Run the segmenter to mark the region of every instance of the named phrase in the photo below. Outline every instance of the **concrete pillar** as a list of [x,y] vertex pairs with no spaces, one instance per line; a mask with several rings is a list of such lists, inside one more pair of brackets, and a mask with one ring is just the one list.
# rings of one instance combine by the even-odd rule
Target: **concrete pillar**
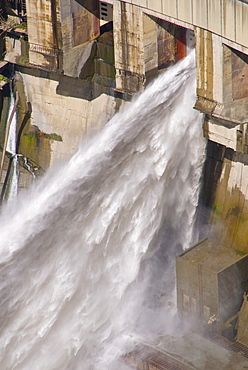
[[151,74],[151,78],[152,78],[157,75],[158,67],[158,52],[157,35],[158,27],[156,23],[150,17],[145,14],[143,16],[144,36],[143,34],[144,50],[144,60],[145,66],[146,80]]
[[213,101],[213,54],[212,37],[211,33],[206,30],[200,28],[196,28],[196,48],[197,70],[197,94],[200,98],[204,98]]
[[116,75],[116,89],[120,91],[132,93],[138,91],[143,88],[145,71],[144,60],[143,31],[143,13],[141,9],[133,6],[134,5],[121,2],[114,2],[113,19],[115,59]]
[[60,30],[58,15],[60,12],[60,4],[59,0],[53,0],[49,1],[45,0],[41,0],[37,2],[30,0],[26,0],[27,16],[27,23],[29,39],[29,63],[32,65],[37,65],[52,70],[60,68],[59,63],[59,49],[61,45],[61,38],[59,34],[59,28]]
[[75,0],[60,0],[61,6],[61,31],[63,39],[63,72],[68,76],[75,77],[79,77],[82,70],[92,51],[94,41],[100,34],[99,5],[99,0],[88,0],[83,2],[79,2]]

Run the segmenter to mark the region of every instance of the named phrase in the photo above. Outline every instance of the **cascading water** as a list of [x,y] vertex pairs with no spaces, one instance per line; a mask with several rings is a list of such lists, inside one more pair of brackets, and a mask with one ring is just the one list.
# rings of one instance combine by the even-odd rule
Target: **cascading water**
[[[7,145],[7,151],[11,153],[13,156],[12,165],[11,178],[9,182],[8,199],[12,199],[16,197],[18,190],[18,176],[16,148],[16,143],[17,139],[16,135],[17,127],[17,119],[16,112],[14,112],[10,127],[9,135]],[[15,103],[14,94],[11,90],[10,105],[8,121],[12,111]],[[11,82],[11,86],[12,88],[12,84]]]
[[[195,74],[194,57],[192,52],[188,57],[161,76],[141,94],[123,111],[114,116],[100,134],[87,143],[83,144],[66,166],[48,174],[37,186],[18,198],[18,211],[12,203],[3,208],[0,220],[1,260],[0,311],[0,357],[1,369],[85,369],[117,369],[114,360],[125,351],[125,345],[130,343],[130,336],[151,330],[142,316],[142,309],[146,310],[147,286],[156,286],[156,273],[150,277],[150,272],[160,270],[161,255],[167,260],[170,253],[174,259],[173,246],[188,247],[192,237],[193,224],[199,189],[199,181],[204,153],[204,141],[202,137],[202,119],[199,113],[192,109],[195,101]],[[158,260],[157,269],[149,269],[150,257],[154,264]],[[162,288],[166,288],[167,281],[163,278]]]

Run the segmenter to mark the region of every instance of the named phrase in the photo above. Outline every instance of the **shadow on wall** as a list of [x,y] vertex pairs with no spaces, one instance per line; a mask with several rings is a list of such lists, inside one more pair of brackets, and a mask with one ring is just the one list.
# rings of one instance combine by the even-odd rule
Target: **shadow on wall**
[[98,1],[94,0],[75,0],[76,4],[77,3],[86,9],[95,16],[99,18],[99,10]]
[[56,89],[56,93],[60,95],[74,97],[84,99],[90,101],[94,100],[101,95],[104,94],[125,100],[126,101],[130,101],[133,95],[125,92],[120,92],[116,91],[113,87],[104,86],[92,81],[79,79],[75,80],[75,78],[66,76],[61,76],[59,83]]
[[223,162],[225,154],[225,147],[212,141],[208,140],[206,150],[206,158],[203,170],[202,179],[202,185],[199,197],[199,202],[197,210],[196,225],[196,229],[199,234],[199,241],[211,232],[209,224],[210,218],[211,218],[212,208],[214,205],[215,196],[219,180],[222,172]]

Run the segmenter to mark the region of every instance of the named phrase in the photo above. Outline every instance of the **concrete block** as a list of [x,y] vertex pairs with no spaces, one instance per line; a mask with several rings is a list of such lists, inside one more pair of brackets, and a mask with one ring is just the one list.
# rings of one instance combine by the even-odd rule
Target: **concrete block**
[[213,124],[210,120],[208,128],[209,141],[210,140],[220,144],[232,149],[236,150],[236,129],[234,128],[230,129],[223,126]]

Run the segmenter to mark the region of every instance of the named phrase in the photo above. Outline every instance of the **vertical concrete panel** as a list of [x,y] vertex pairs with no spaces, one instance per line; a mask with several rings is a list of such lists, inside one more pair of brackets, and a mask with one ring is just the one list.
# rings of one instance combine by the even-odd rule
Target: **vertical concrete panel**
[[51,1],[39,0],[41,1],[36,2],[29,0],[26,2],[27,10],[27,20],[29,40],[29,60],[31,64],[47,67],[52,69],[55,68],[56,61],[55,60],[55,50],[54,50],[56,46],[54,36],[54,27],[52,18],[52,14]]
[[115,65],[116,69],[122,68],[121,67],[121,54],[122,50],[120,46],[121,46],[121,24],[120,20],[121,16],[121,4],[118,0],[118,2],[115,2],[113,9],[113,27],[115,31],[114,34],[114,43],[115,61]]
[[[247,189],[245,190],[245,194],[241,193],[240,184],[245,182],[245,177],[243,177],[243,173],[245,166],[239,162],[232,162],[224,159],[225,162],[229,162],[229,169],[223,168],[227,171],[223,176],[225,182],[220,183],[217,189],[215,202],[223,205],[222,211],[220,215],[220,221],[223,226],[220,238],[221,243],[227,246],[230,246],[236,249],[247,253],[247,214],[243,213],[248,210],[244,208],[246,198],[247,200]],[[224,202],[220,203],[223,198]]]
[[47,46],[52,43],[52,33],[51,12],[50,3],[43,0],[36,3],[30,0],[26,2],[28,17],[28,23],[27,21],[28,26],[29,42],[41,45]]
[[147,7],[147,0],[130,0],[125,2],[132,3],[133,5],[137,5],[143,7]]
[[145,70],[144,57],[143,32],[143,13],[141,9],[127,3],[121,2],[116,2],[114,5],[114,15],[113,17],[115,61],[116,73],[116,89],[123,91],[132,92],[140,90],[143,86]]
[[177,1],[175,0],[174,1],[168,0],[162,0],[162,13],[172,17],[176,18],[178,17],[177,10]]
[[72,46],[73,35],[72,34],[73,27],[72,23],[71,10],[71,3],[67,0],[61,0],[61,12],[60,14],[62,26],[61,28],[62,32],[63,44],[63,51],[66,52],[70,50]]
[[243,45],[247,45],[248,33],[248,4],[240,3],[242,2],[237,1],[236,4],[236,42],[241,44]]
[[157,12],[162,13],[162,0],[147,0],[147,7],[154,10],[155,11],[159,11]]
[[197,28],[196,35],[196,41],[197,69],[197,94],[200,96],[204,96],[205,84],[205,72],[204,74],[205,68],[205,56],[206,52],[205,49],[204,34],[204,30]]
[[[225,92],[223,96],[223,101],[226,107],[231,107],[232,99],[232,72],[231,57],[232,53],[230,48],[226,46],[223,46],[223,87]],[[230,115],[231,117],[230,111],[226,112],[225,111],[225,116]]]
[[[40,20],[44,18],[45,8],[43,3],[46,3],[43,1],[36,4],[35,5],[33,1],[30,0],[26,0],[27,18],[27,25],[29,37],[29,41],[36,43],[38,43],[39,39],[38,32],[39,26],[36,22],[38,22],[38,18],[37,21],[36,21],[37,15],[37,11],[41,9],[41,15]],[[36,28],[34,28],[34,24],[36,24]]]
[[144,32],[144,41],[143,39],[144,47],[144,56],[145,68],[145,72],[151,71],[157,69],[158,65],[158,57],[157,36],[157,25],[151,18],[144,14],[143,16]]
[[213,99],[222,105],[223,101],[223,50],[222,41],[220,37],[214,34],[212,34],[213,46],[213,73],[214,77],[213,82]]
[[87,0],[84,4],[84,6],[82,6],[74,0],[71,3],[72,17],[73,23],[73,46],[78,46],[99,36],[100,32],[99,9],[99,5],[97,1]]
[[222,31],[223,29],[222,36],[223,36],[231,40],[235,40],[235,5],[236,1],[234,0],[224,0],[223,3],[223,26]]
[[159,14],[160,13],[173,18],[177,19],[181,22],[185,22],[208,30],[224,37],[231,41],[236,42],[247,47],[248,47],[248,39],[246,36],[248,32],[248,3],[235,0],[111,0],[115,3],[122,1],[140,7],[149,14],[149,10]]
[[205,74],[206,78],[205,82],[206,98],[210,99],[211,101],[213,98],[213,82],[214,78],[213,73],[213,56],[212,39],[212,35],[209,31],[205,31],[206,52],[205,57],[206,55],[205,68]]
[[220,35],[222,32],[222,6],[223,0],[208,0],[208,29],[211,31]]
[[192,9],[193,3],[192,5],[192,0],[178,0],[178,18],[183,21],[194,24],[193,23],[193,13]]
[[204,111],[212,111],[213,89],[213,80],[214,82],[213,73],[213,58],[212,37],[211,33],[207,31],[197,27],[196,32],[196,39],[197,71],[197,94],[199,98],[197,102],[197,106]]
[[207,0],[192,0],[193,4],[193,24],[203,28],[208,28],[208,7]]
[[196,48],[196,57],[197,83],[197,95],[199,95],[202,88],[203,77],[202,74],[203,69],[202,68],[202,62],[203,44],[201,41],[202,34],[201,36],[202,31],[201,29],[196,27],[195,30]]

